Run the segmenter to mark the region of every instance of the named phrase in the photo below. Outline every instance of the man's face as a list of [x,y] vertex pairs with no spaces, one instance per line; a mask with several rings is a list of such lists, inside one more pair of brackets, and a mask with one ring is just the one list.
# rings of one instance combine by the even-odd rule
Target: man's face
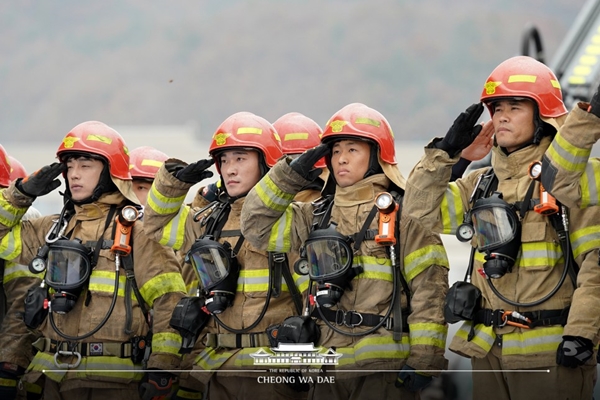
[[498,145],[505,148],[510,153],[520,148],[524,145],[532,142],[535,131],[534,117],[535,107],[533,102],[528,100],[515,100],[507,99],[498,101],[493,103],[493,107],[494,113],[492,117],[492,121],[494,128],[496,141]]
[[101,160],[85,157],[73,157],[66,160],[67,172],[67,179],[69,187],[73,200],[78,201],[84,200],[92,196],[94,190],[98,184],[104,165]]
[[220,154],[219,158],[220,164],[220,172],[228,194],[232,197],[242,196],[248,193],[256,183],[260,180],[261,176],[259,164],[259,155],[256,151],[240,149],[234,150],[227,150]]
[[147,198],[150,189],[153,184],[147,180],[141,179],[133,179],[132,182],[133,186],[133,190],[135,194],[139,200],[141,205],[146,206]]
[[340,140],[333,145],[331,155],[331,163],[334,175],[337,185],[343,188],[350,186],[362,180],[369,167],[370,155],[371,150],[370,145],[366,142],[358,140]]

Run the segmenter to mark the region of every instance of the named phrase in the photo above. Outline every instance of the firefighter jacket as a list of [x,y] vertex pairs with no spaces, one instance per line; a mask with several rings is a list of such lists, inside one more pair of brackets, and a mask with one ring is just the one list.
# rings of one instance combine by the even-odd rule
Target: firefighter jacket
[[[417,369],[441,370],[445,368],[447,363],[443,355],[447,330],[443,315],[443,301],[447,288],[447,257],[439,236],[423,229],[419,221],[403,215],[400,224],[400,238],[411,238],[400,242],[398,258],[400,262],[392,263],[387,248],[376,243],[372,238],[364,240],[353,258],[353,266],[362,266],[363,271],[351,280],[351,288],[346,289],[339,302],[334,308],[342,314],[349,310],[361,313],[377,314],[383,317],[391,306],[394,267],[401,269],[411,288],[411,310],[408,320],[410,334],[405,331],[399,341],[393,340],[393,332],[382,327],[367,335],[351,336],[341,334],[328,327],[321,318],[317,320],[321,329],[320,347],[333,348],[342,355],[336,368],[342,370],[363,370],[357,374],[368,374],[368,370],[379,369],[399,369],[406,363]],[[298,251],[310,234],[314,216],[312,203],[293,202],[294,196],[306,185],[307,181],[289,167],[288,159],[281,159],[251,191],[247,196],[242,215],[242,232],[253,245],[271,251]],[[390,188],[390,180],[383,174],[376,174],[346,188],[336,187],[330,221],[337,223],[337,231],[344,235],[354,235],[360,231],[373,207],[375,195]],[[358,325],[351,327],[340,324],[336,327],[353,333],[365,332],[372,327]],[[404,316],[408,314],[406,293],[400,289],[402,283],[396,282],[398,296],[401,292],[402,311]],[[370,230],[378,230],[379,218],[377,214],[369,226]]]
[[[59,382],[75,379],[86,381],[98,381],[128,383],[140,380],[143,375],[141,364],[134,364],[131,358],[131,339],[149,334],[149,328],[135,296],[131,290],[132,317],[130,329],[132,333],[126,333],[126,311],[125,300],[126,274],[122,265],[118,275],[119,287],[115,288],[115,255],[110,249],[114,221],[103,232],[111,206],[123,206],[128,202],[119,192],[103,194],[96,202],[74,207],[75,213],[69,222],[65,231],[70,239],[80,238],[83,244],[94,248],[99,240],[102,244],[97,263],[91,273],[87,286],[83,289],[71,311],[63,315],[52,313],[57,328],[64,334],[71,336],[82,336],[96,328],[108,313],[114,292],[118,290],[118,297],[113,310],[106,322],[96,333],[80,341],[70,343],[56,332],[49,322],[49,315],[44,320],[39,329],[44,338],[40,344],[41,350],[35,356],[28,369],[34,375],[43,373],[52,380]],[[135,221],[132,237],[132,248],[135,279],[139,290],[148,308],[153,309],[152,350],[147,367],[169,370],[178,367],[180,358],[181,336],[168,325],[173,308],[184,294],[184,285],[174,254],[144,235],[142,221]],[[45,238],[58,215],[47,216],[27,221],[21,219],[34,199],[19,192],[12,183],[0,196],[0,207],[2,211],[0,219],[0,258],[26,265],[35,257],[39,248],[45,244]],[[72,349],[84,354],[75,373],[66,373],[64,365],[59,367],[55,361],[55,352]],[[76,356],[59,356],[59,363],[76,364]],[[118,375],[109,370],[119,370]],[[119,344],[122,351],[115,351]]]
[[[182,204],[191,185],[174,178],[163,165],[158,171],[148,197],[145,219],[145,231],[161,243],[171,247],[183,254],[187,253],[196,239],[204,235],[204,226],[194,220],[194,215],[197,210]],[[217,316],[225,326],[238,330],[248,327],[256,321],[265,305],[269,279],[268,253],[253,246],[245,239],[236,257],[240,267],[237,289],[232,305]],[[208,371],[221,369],[236,370],[257,368],[264,370],[264,366],[253,367],[253,359],[250,355],[260,350],[260,346],[248,346],[236,347],[236,335],[219,325],[213,315],[201,333],[207,335],[206,341],[197,340],[193,352],[198,354],[193,368]],[[280,297],[271,297],[266,313],[260,323],[248,332],[237,337],[244,342],[252,336],[268,348],[265,331],[268,326],[281,323],[284,319],[297,313],[286,283],[282,277]],[[220,242],[229,242],[233,249],[240,237],[240,216],[244,198],[240,198],[230,204],[231,209],[221,232]],[[211,374],[194,374],[198,379],[207,383]],[[190,278],[190,272],[185,275]],[[186,268],[192,267],[188,263]]]
[[586,111],[589,105],[588,103],[579,103],[569,115],[544,156],[543,175],[543,182],[546,188],[550,192],[561,202],[570,207],[583,208],[600,204],[600,158],[589,158],[593,146],[600,138],[600,119],[595,115]]
[[[596,343],[600,320],[600,293],[597,289],[600,282],[600,270],[598,266],[598,248],[600,244],[600,215],[595,207],[585,210],[571,209],[569,223],[572,252],[580,268],[576,291],[571,278],[567,277],[556,293],[541,304],[528,307],[516,307],[502,301],[492,290],[482,273],[484,255],[476,251],[472,282],[483,293],[480,308],[496,312],[511,311],[526,313],[544,310],[544,315],[569,311],[566,326],[555,323],[528,329],[509,325],[499,326],[465,321],[451,342],[450,350],[467,357],[484,358],[494,344],[501,343],[503,367],[507,369],[538,368],[556,365],[556,350],[564,334],[585,337]],[[547,217],[529,209],[521,222],[521,243],[520,251],[512,271],[497,279],[490,280],[498,291],[507,299],[521,303],[531,303],[544,297],[556,286],[565,267],[565,259],[557,234]],[[478,179],[488,168],[476,170],[465,177],[448,184],[452,166],[459,158],[450,158],[445,151],[426,147],[425,154],[412,171],[407,186],[406,202],[419,201],[420,210],[414,210],[414,215],[441,233],[454,234],[463,220],[464,212],[471,207],[469,200]],[[540,160],[552,140],[545,136],[539,145],[531,145],[507,155],[498,145],[492,148],[492,166],[498,179],[497,191],[501,192],[508,204],[523,200],[532,181],[527,174],[531,161]],[[539,199],[539,189],[533,191],[533,199]],[[589,361],[590,365],[596,362],[595,357]]]
[[[37,331],[28,330],[23,321],[24,302],[28,289],[41,283],[40,276],[29,271],[28,266],[4,260],[0,260],[3,265],[3,276],[2,289],[5,293],[6,303],[6,312],[0,324],[0,333],[3,343],[0,347],[0,361],[15,364],[25,370],[33,357],[33,351],[32,343],[39,335]],[[40,217],[40,213],[32,206],[23,217],[24,220]]]

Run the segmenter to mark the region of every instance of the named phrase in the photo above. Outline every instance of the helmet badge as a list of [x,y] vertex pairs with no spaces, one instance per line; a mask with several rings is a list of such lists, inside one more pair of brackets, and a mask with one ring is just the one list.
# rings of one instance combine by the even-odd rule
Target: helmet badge
[[336,121],[332,121],[330,124],[332,131],[333,132],[337,132],[335,133],[341,132],[344,126],[347,125],[347,122],[342,120],[334,120]]
[[64,138],[63,141],[64,148],[72,148],[75,142],[79,141],[81,139],[77,137],[68,136]]
[[503,83],[501,82],[497,82],[491,81],[486,83],[484,87],[487,95],[493,95],[495,92],[497,87],[501,85]]
[[219,133],[214,135],[214,139],[217,146],[221,146],[226,144],[227,138],[232,135],[229,133]]

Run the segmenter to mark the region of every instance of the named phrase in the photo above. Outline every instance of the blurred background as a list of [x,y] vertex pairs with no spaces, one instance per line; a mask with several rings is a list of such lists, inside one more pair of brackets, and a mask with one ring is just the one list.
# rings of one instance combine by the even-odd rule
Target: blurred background
[[[350,102],[362,102],[382,112],[394,128],[398,161],[406,177],[430,138],[444,135],[454,118],[469,105],[479,100],[482,86],[492,69],[505,59],[523,53],[523,34],[533,25],[539,30],[544,49],[540,55],[549,66],[558,68],[562,56],[577,46],[567,43],[574,36],[573,27],[582,25],[582,11],[589,10],[599,1],[587,0],[504,0],[500,3],[475,0],[404,0],[313,0],[297,1],[275,0],[202,0],[154,1],[128,0],[37,2],[25,0],[0,4],[0,143],[31,172],[53,161],[61,140],[72,127],[86,120],[99,120],[120,131],[130,149],[147,144],[188,162],[207,157],[211,134],[226,117],[238,111],[251,111],[271,121],[288,112],[302,112],[323,126],[333,113]],[[454,394],[430,391],[429,398],[468,398],[470,390],[469,362],[449,353],[450,367],[456,371],[444,374],[454,380]],[[463,278],[469,252],[468,246],[450,237],[444,237],[451,264],[451,283]],[[37,200],[34,205],[44,214],[60,212],[61,200],[58,191]],[[584,99],[598,83],[586,81]],[[585,33],[595,33],[596,26],[586,28]],[[450,326],[450,338],[457,327]]]

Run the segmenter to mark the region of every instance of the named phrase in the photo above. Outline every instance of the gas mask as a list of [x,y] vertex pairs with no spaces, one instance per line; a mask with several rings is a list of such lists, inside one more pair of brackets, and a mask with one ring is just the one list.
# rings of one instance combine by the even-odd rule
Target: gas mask
[[470,215],[479,252],[485,253],[485,260],[483,267],[485,274],[492,279],[497,279],[510,272],[517,258],[521,244],[520,236],[521,226],[514,205],[507,204],[502,198],[502,193],[494,192],[490,197],[477,199],[470,211]]
[[316,229],[309,234],[302,251],[306,255],[307,271],[311,280],[317,282],[316,300],[321,307],[332,308],[339,300],[343,294],[345,289],[350,287],[350,281],[363,270],[359,267],[353,268],[353,252],[351,246],[351,238],[336,232],[336,224],[332,223],[325,229]]
[[228,241],[223,244],[207,238],[196,240],[190,249],[186,257],[193,266],[201,284],[203,293],[206,297],[205,306],[206,310],[212,314],[219,314],[232,304],[237,288],[237,284],[240,268],[235,255]]
[[51,310],[59,314],[66,314],[74,307],[83,288],[87,285],[92,269],[91,261],[92,257],[92,250],[86,246],[82,245],[80,239],[70,240],[60,239],[48,245],[45,281],[50,288],[54,289],[54,293],[51,294]]

